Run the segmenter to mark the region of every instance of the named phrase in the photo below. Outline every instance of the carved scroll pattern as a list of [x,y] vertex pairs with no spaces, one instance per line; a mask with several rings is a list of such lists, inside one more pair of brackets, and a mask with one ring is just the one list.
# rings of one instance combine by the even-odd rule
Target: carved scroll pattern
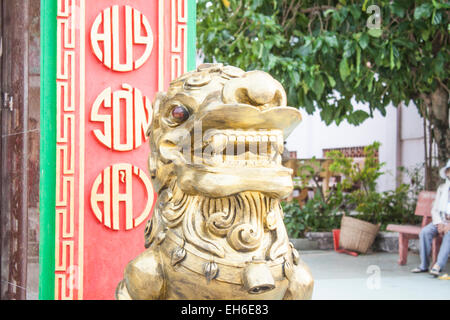
[[164,225],[169,228],[180,226],[187,241],[198,248],[221,258],[225,257],[224,242],[218,239],[224,239],[232,249],[241,252],[248,252],[256,250],[261,244],[264,233],[268,231],[272,234],[272,242],[266,254],[270,259],[274,260],[286,253],[284,249],[287,239],[283,226],[282,211],[278,201],[264,196],[257,192],[244,192],[240,194],[221,198],[212,198],[184,194],[174,183],[172,189],[167,189],[162,193],[161,214]]

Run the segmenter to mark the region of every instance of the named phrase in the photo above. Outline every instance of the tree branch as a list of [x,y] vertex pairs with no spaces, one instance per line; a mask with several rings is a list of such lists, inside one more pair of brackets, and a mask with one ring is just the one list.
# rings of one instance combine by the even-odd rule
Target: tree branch
[[286,36],[289,29],[290,28],[288,28],[291,23],[294,22],[297,16],[299,11],[298,11],[302,3],[299,0],[296,5],[291,11],[292,11],[292,17],[285,22],[285,26],[284,24],[283,26],[285,30],[285,31]]
[[315,12],[328,10],[329,9],[336,10],[336,8],[332,6],[324,5],[320,6],[318,6],[304,9],[300,10],[300,13],[310,13]]
[[242,21],[240,25],[238,30],[232,35],[236,38],[239,33],[243,31],[243,28],[247,20],[247,17],[245,17]]
[[450,91],[448,87],[440,80],[442,79],[436,78],[437,80],[444,90],[446,90],[449,95],[450,95]]
[[[294,6],[294,1],[291,1],[289,7],[288,5],[287,11],[286,9],[283,13],[282,21],[281,22],[281,26],[284,26],[289,15],[289,14],[292,10],[293,4]],[[300,2],[301,4],[301,1]]]

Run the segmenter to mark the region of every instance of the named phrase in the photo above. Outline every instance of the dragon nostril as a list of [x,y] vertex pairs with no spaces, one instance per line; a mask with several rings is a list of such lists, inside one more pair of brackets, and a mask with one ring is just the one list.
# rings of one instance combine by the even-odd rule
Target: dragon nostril
[[257,106],[258,105],[262,105],[279,106],[281,102],[281,93],[275,88],[269,88],[274,90],[251,91],[249,91],[249,96],[250,100],[255,102]]
[[252,71],[246,73],[243,77],[232,80],[225,84],[223,92],[223,98],[226,103],[233,103],[231,102],[247,104],[259,107],[267,107],[286,106],[286,95],[284,90],[280,83],[265,72],[257,71]]
[[275,90],[271,92],[268,90],[257,91],[251,90],[250,91],[246,88],[238,88],[235,95],[238,103],[243,103],[255,106],[264,106],[264,105],[272,107],[273,106],[282,106],[282,94],[279,90]]

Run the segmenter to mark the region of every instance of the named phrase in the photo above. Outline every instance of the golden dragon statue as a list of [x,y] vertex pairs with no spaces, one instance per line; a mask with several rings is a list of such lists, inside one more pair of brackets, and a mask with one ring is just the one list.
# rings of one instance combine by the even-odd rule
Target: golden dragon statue
[[311,299],[314,281],[309,270],[288,238],[284,223],[280,200],[289,195],[293,188],[292,170],[281,165],[281,156],[285,139],[302,120],[298,109],[286,106],[286,94],[282,85],[267,73],[260,71],[244,71],[236,67],[219,64],[202,64],[194,71],[186,73],[171,83],[166,93],[158,93],[153,106],[152,123],[148,131],[150,146],[149,169],[154,187],[159,194],[153,214],[145,229],[145,251],[126,265],[123,280],[117,285],[116,299]]

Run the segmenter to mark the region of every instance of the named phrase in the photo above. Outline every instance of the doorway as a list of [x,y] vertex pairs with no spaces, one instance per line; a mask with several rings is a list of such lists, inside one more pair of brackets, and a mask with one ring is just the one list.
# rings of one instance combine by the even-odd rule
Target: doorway
[[39,181],[40,97],[40,1],[18,0],[12,1],[0,0],[0,47],[1,61],[0,65],[1,83],[1,114],[0,125],[1,129],[0,162],[1,183],[0,188],[0,253],[1,259],[0,270],[1,276],[0,299],[38,299],[38,284],[39,196]]

